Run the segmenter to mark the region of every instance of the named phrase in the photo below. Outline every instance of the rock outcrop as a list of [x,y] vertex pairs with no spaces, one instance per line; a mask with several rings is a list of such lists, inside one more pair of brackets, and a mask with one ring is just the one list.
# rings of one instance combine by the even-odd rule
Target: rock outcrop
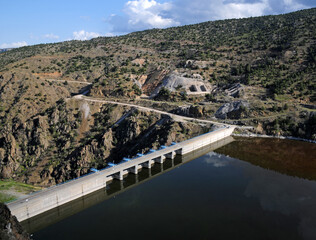
[[5,204],[0,203],[0,239],[3,240],[28,240],[30,239],[29,234],[25,231],[24,231],[22,227],[19,223],[15,216],[12,216],[10,211]]
[[191,105],[184,105],[186,106],[181,106],[176,109],[173,111],[174,113],[179,115],[191,117],[198,118],[203,117],[205,114],[205,108],[203,106],[195,105],[197,106]]
[[244,87],[239,83],[238,83],[231,85],[227,90],[226,88],[225,92],[227,95],[232,97],[237,98],[241,97],[244,93]]
[[242,118],[245,116],[246,116],[247,109],[249,108],[249,103],[245,101],[234,101],[236,102],[226,103],[223,105],[216,111],[215,116],[216,118],[223,119],[237,119]]
[[174,72],[172,72],[164,78],[160,85],[152,92],[151,97],[153,97],[157,95],[162,88],[163,88],[167,89],[172,92],[179,90],[184,91],[187,95],[194,94],[192,95],[199,94],[205,94],[209,93],[212,89],[212,87],[209,82],[204,81],[202,77],[200,75],[196,74],[192,76],[188,76],[185,74],[181,74]]
[[76,131],[79,124],[77,119],[75,119],[66,107],[66,103],[61,99],[55,107],[50,108],[41,114],[34,117],[25,122],[17,118],[13,120],[12,125],[8,125],[0,133],[2,137],[0,143],[0,178],[11,178],[30,183],[38,184],[42,181],[39,173],[44,168],[49,170],[51,165],[55,164],[54,159],[60,158],[64,157],[69,149],[75,141]]
[[[179,124],[167,116],[149,112],[142,112],[132,108],[116,105],[106,104],[90,113],[91,108],[88,115],[82,106],[77,108],[69,107],[65,101],[60,100],[56,106],[30,119],[24,123],[18,119],[1,132],[0,153],[0,177],[5,178],[12,178],[16,180],[42,186],[48,186],[81,176],[88,173],[91,167],[102,168],[106,166],[109,161],[119,162],[123,157],[134,156],[139,152],[144,152],[159,145],[169,144],[173,141],[181,141],[204,132],[202,127],[191,124]],[[201,116],[201,109],[192,108],[191,113],[195,116]]]

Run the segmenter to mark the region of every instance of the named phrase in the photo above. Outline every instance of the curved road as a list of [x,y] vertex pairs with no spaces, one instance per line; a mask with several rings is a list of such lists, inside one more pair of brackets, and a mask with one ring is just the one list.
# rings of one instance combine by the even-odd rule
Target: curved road
[[[91,98],[85,96],[89,91],[88,89],[87,91],[81,94],[74,96],[73,99],[86,100],[86,101],[104,103],[110,104],[114,104],[132,107],[134,107],[143,111],[147,111],[154,112],[161,114],[164,114],[169,116],[176,121],[180,122],[184,122],[188,121],[193,122],[197,122],[207,124],[212,124],[218,126],[233,126],[237,128],[243,129],[247,129],[249,130],[254,128],[251,126],[238,126],[226,123],[222,123],[214,121],[208,120],[204,120],[196,118],[188,117],[183,116],[151,108],[141,106],[133,104],[118,102],[106,100],[102,100]],[[93,84],[89,82],[75,81],[71,80],[51,79],[45,79],[49,81],[62,82],[74,83],[81,84],[90,85]]]
[[186,121],[193,122],[197,122],[207,124],[213,124],[217,126],[233,126],[237,128],[248,129],[253,129],[253,127],[249,126],[238,126],[229,124],[221,123],[214,121],[209,120],[205,120],[189,117],[183,116],[167,112],[151,108],[141,106],[133,104],[127,103],[118,102],[106,100],[101,100],[87,97],[81,94],[82,95],[77,95],[72,98],[74,99],[83,100],[91,102],[95,102],[109,104],[114,104],[132,107],[134,107],[140,110],[149,112],[153,112],[161,114],[164,114],[169,116],[176,121],[181,122],[188,122]]

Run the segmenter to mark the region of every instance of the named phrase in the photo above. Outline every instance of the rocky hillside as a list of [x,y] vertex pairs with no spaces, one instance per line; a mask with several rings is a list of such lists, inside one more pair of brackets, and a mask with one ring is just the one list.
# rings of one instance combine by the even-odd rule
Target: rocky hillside
[[253,125],[259,133],[298,136],[303,138],[316,139],[315,89],[316,85],[316,8],[282,15],[217,21],[173,28],[148,30],[117,37],[101,37],[87,41],[73,41],[24,47],[0,53],[0,178],[11,178],[29,183],[46,186],[61,182],[87,173],[91,167],[103,168],[110,161],[115,161],[159,145],[182,140],[206,131],[207,128],[190,123],[178,123],[166,116],[115,105],[87,102],[73,96],[81,92],[92,98],[108,99],[148,106],[184,115],[243,125]]
[[17,220],[16,217],[11,215],[10,211],[7,207],[7,206],[1,203],[0,204],[0,239],[5,240],[28,240],[30,239],[29,234],[24,231],[22,227]]
[[41,80],[51,78],[56,78],[68,80],[85,81],[93,83],[93,93],[105,96],[118,96],[133,97],[140,94],[139,88],[148,95],[152,93],[164,78],[171,72],[177,72],[190,77],[199,76],[205,81],[223,89],[236,82],[240,82],[248,86],[262,87],[268,91],[267,96],[272,98],[276,95],[287,95],[292,99],[309,103],[315,101],[315,70],[315,9],[310,9],[284,15],[217,21],[166,29],[157,29],[133,33],[123,36],[111,38],[100,37],[89,41],[74,41],[25,47],[11,50],[0,55],[0,72],[5,82],[12,78],[13,73],[20,74],[16,77],[25,83],[29,79]]
[[145,152],[152,148],[156,148],[162,145],[169,145],[173,141],[180,141],[202,133],[208,129],[194,124],[176,122],[167,116],[146,112],[141,112],[136,109],[117,105],[89,103],[72,99],[66,101],[62,100],[57,101],[56,105],[29,119],[25,122],[17,117],[13,119],[12,125],[8,125],[3,128],[0,149],[0,178],[11,178],[36,185],[47,186],[75,178],[88,173],[91,167],[104,168],[108,162],[116,162],[121,161],[123,157],[134,156],[139,152]]

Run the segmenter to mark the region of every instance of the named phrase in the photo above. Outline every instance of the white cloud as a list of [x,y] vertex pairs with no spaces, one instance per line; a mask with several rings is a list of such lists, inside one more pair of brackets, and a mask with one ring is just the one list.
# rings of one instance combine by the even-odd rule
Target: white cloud
[[82,31],[74,32],[73,33],[73,39],[76,40],[88,40],[92,38],[95,38],[101,36],[99,33],[93,32],[87,32],[84,30],[80,30]]
[[172,9],[172,5],[169,3],[165,3],[161,4],[153,0],[138,0],[134,1],[128,1],[125,6],[124,12],[129,16],[128,24],[132,26],[142,25],[146,25],[155,28],[161,28],[168,27],[179,23],[170,18],[163,17],[163,11],[168,11]]
[[267,0],[265,0],[261,2],[249,3],[235,3],[223,4],[223,8],[218,11],[219,13],[218,17],[222,19],[237,18],[241,18],[253,16],[262,16],[269,7],[269,4]]
[[154,0],[134,0],[132,1],[128,1],[123,8],[124,16],[111,15],[109,21],[113,26],[113,32],[128,32],[153,28],[163,28],[206,21],[218,19],[233,18],[238,18],[263,15],[265,11],[269,8],[268,0],[262,0],[258,2],[248,3],[250,2],[245,3],[243,0],[239,1],[228,2],[224,0],[194,0],[196,1],[188,0],[176,0],[164,3],[160,3]]
[[136,0],[132,1],[128,1],[125,5],[123,11],[126,15],[124,16],[111,15],[109,22],[113,25],[113,32],[127,32],[140,30],[152,28],[164,28],[181,24],[170,16],[168,18],[169,12],[173,10],[173,5],[170,3],[159,3],[154,0]]
[[1,48],[16,48],[26,46],[28,45],[27,42],[23,41],[21,42],[5,43],[1,44],[0,47]]
[[59,39],[59,36],[57,35],[55,35],[51,33],[49,34],[45,34],[43,37],[47,39]]
[[283,0],[284,5],[287,11],[294,11],[305,8],[308,7],[303,4],[297,2],[293,0]]
[[108,21],[113,27],[112,32],[117,33],[124,33],[141,30],[155,28],[164,28],[174,26],[197,23],[206,21],[233,18],[241,18],[255,16],[260,16],[270,14],[278,14],[310,7],[314,5],[311,0],[282,0],[278,1],[272,0],[191,0],[170,0],[169,2],[159,3],[159,0],[131,0],[126,3],[123,9],[124,16],[111,15]]
[[219,0],[198,0],[194,1],[186,0],[175,0],[174,5],[174,13],[176,18],[178,18],[181,24],[185,24],[196,23],[205,21],[222,19],[237,18],[241,18],[253,16],[260,16],[266,13],[270,8],[269,1],[267,0],[254,1],[252,2],[240,0],[231,1]]

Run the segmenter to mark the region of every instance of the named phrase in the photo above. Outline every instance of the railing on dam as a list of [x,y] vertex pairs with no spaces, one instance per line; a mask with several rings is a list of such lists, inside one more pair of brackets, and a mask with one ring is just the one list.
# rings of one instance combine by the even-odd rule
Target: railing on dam
[[141,154],[137,157],[132,159],[124,160],[118,164],[114,164],[105,168],[76,179],[55,186],[41,191],[10,203],[8,205],[13,215],[15,215],[20,222],[27,219],[76,199],[105,187],[109,181],[114,179],[123,180],[124,176],[130,173],[137,174],[140,169],[145,168],[151,168],[154,163],[158,163],[162,164],[166,159],[173,159],[177,155],[185,155],[207,145],[214,143],[231,135],[235,127],[225,127],[176,144],[172,144],[167,147],[163,147],[158,150],[150,152],[146,154]]

